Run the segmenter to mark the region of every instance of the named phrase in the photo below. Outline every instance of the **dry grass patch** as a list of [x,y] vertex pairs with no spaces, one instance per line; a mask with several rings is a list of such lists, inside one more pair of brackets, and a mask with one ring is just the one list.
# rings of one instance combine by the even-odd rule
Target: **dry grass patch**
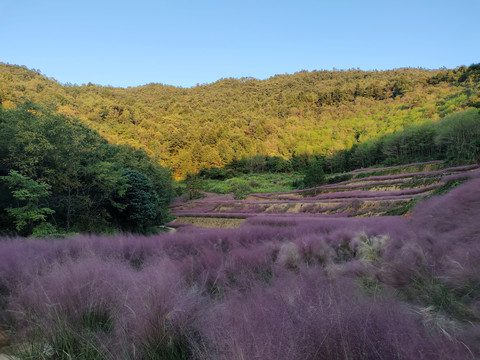
[[245,219],[236,218],[204,217],[198,217],[187,216],[183,217],[176,218],[172,223],[191,224],[195,226],[211,228],[237,228],[242,225]]

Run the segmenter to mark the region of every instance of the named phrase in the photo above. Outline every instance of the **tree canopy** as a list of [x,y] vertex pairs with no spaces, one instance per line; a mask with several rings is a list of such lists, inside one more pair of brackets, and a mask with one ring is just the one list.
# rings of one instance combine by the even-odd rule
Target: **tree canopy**
[[156,191],[154,190],[152,182],[142,173],[136,170],[129,169],[125,169],[122,174],[126,185],[126,189],[121,191],[117,191],[114,197],[115,220],[120,228],[127,231],[144,233],[148,231],[148,227],[155,225],[158,216],[157,211],[159,199]]
[[[0,105],[7,109],[15,107],[15,103],[24,97],[49,106],[58,114],[77,117],[82,124],[97,131],[111,143],[127,145],[142,149],[157,162],[171,169],[177,178],[181,178],[202,168],[219,167],[245,157],[249,158],[259,154],[289,159],[295,156],[310,155],[329,156],[341,150],[347,150],[378,137],[396,132],[410,125],[416,125],[437,120],[457,111],[480,104],[478,65],[448,70],[400,69],[385,71],[302,71],[292,75],[278,75],[262,81],[251,78],[233,79],[222,79],[214,83],[186,89],[156,84],[124,89],[92,85],[62,85],[38,72],[15,66],[0,64]],[[41,146],[42,139],[38,137],[36,146]]]
[[15,199],[13,207],[5,209],[8,215],[14,218],[15,230],[27,233],[34,232],[43,226],[37,223],[47,221],[47,215],[53,215],[55,211],[47,207],[41,207],[41,202],[50,195],[50,185],[39,183],[21,174],[14,170],[10,170],[9,175],[1,178],[7,183],[13,198]]
[[8,195],[0,197],[0,232],[20,231],[27,235],[33,232],[33,223],[46,220],[59,233],[75,231],[97,232],[110,231],[120,228],[113,216],[115,207],[120,207],[113,195],[127,193],[132,186],[124,175],[127,170],[134,171],[148,183],[157,197],[150,210],[149,221],[162,224],[166,219],[167,207],[172,197],[172,187],[169,172],[148,157],[145,152],[127,145],[117,146],[110,144],[94,130],[89,129],[73,118],[65,116],[30,101],[19,104],[17,109],[0,109],[0,174],[4,180],[0,186]]

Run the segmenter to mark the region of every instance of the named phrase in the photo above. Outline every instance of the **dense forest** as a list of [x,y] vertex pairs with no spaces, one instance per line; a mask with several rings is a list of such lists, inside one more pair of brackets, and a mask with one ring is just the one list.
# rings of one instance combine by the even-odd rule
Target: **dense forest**
[[[307,180],[299,183],[295,187],[322,185],[328,180],[324,175],[333,174],[338,174],[329,178],[328,181],[343,181],[348,174],[339,174],[361,168],[382,165],[395,165],[423,161],[442,160],[455,163],[463,163],[480,162],[480,112],[476,109],[470,109],[449,115],[434,122],[426,122],[420,125],[411,125],[402,130],[357,144],[348,149],[339,150],[330,155],[325,156],[315,155],[294,155],[287,160],[277,156],[256,155],[235,160],[222,167],[215,167],[199,170],[200,178],[222,180],[243,174],[260,173],[287,173],[294,172],[304,174]],[[192,174],[186,177],[187,184],[191,179]]]
[[[132,88],[114,88],[91,84],[83,85],[62,84],[44,76],[37,70],[29,70],[24,67],[0,64],[0,105],[6,109],[13,109],[22,98],[27,98],[50,108],[56,114],[77,118],[89,128],[96,130],[112,144],[124,144],[142,149],[157,162],[171,169],[176,179],[204,168],[221,167],[234,161],[260,154],[287,159],[297,156],[312,155],[328,157],[342,150],[352,150],[359,166],[368,166],[376,161],[364,157],[365,149],[375,144],[373,139],[397,132],[410,125],[417,125],[417,130],[423,134],[429,123],[469,107],[478,107],[480,103],[479,93],[480,65],[475,65],[449,70],[400,69],[388,71],[304,71],[291,75],[278,75],[266,80],[257,80],[252,78],[222,79],[214,83],[190,88],[180,88],[158,84],[153,84]],[[399,142],[398,153],[390,156],[405,156],[401,139],[393,137],[388,141]],[[333,166],[334,171],[343,171],[342,164]]]
[[73,232],[110,232],[119,230],[144,233],[152,227],[165,221],[167,214],[167,208],[172,196],[172,186],[169,171],[151,160],[143,150],[126,145],[119,146],[110,144],[94,130],[89,129],[72,118],[56,113],[40,105],[26,101],[14,109],[0,109],[0,234],[14,234],[40,236],[62,235]]

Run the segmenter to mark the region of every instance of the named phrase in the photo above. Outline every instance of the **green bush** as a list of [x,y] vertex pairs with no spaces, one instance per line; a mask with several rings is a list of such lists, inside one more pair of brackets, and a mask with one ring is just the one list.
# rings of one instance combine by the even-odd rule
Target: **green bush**
[[233,193],[235,199],[242,199],[246,198],[249,194],[253,192],[253,190],[248,181],[241,179],[237,178],[233,178],[226,181],[229,187],[229,191]]
[[340,174],[328,178],[327,181],[328,184],[333,184],[343,182],[352,179],[353,176],[350,174]]
[[303,180],[305,187],[313,187],[323,185],[325,182],[325,174],[323,168],[323,162],[319,160],[314,160],[312,164],[308,167],[305,173],[305,176]]

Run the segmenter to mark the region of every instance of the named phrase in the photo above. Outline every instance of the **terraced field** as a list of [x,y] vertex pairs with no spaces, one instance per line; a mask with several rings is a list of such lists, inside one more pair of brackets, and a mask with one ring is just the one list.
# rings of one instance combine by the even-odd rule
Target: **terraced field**
[[236,227],[241,225],[243,219],[259,216],[320,217],[364,217],[388,215],[406,215],[414,203],[433,194],[445,191],[466,179],[478,176],[480,172],[478,164],[453,167],[447,167],[440,161],[418,163],[401,166],[380,168],[360,169],[347,174],[350,180],[312,188],[288,192],[250,194],[245,200],[235,200],[232,195],[222,195],[206,193],[204,198],[185,202],[178,198],[171,208],[172,214],[178,218],[170,225],[190,224],[207,227]]

